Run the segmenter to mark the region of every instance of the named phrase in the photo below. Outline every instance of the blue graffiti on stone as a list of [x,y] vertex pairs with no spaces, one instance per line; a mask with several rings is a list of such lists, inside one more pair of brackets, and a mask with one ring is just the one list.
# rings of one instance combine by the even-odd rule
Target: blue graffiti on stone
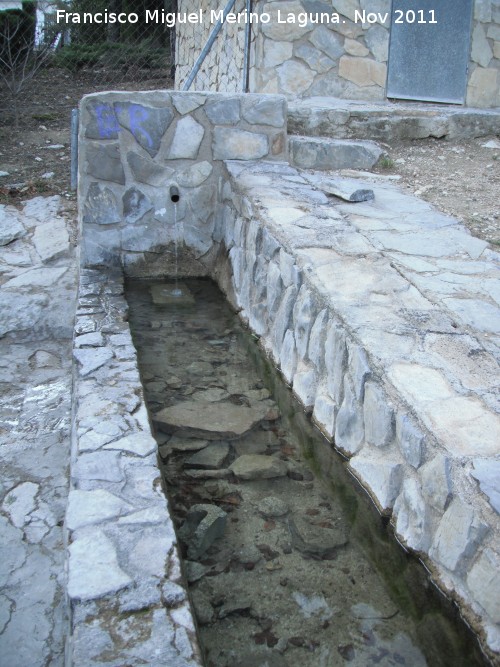
[[116,116],[112,107],[107,104],[100,104],[95,106],[95,111],[97,123],[98,131],[101,139],[105,139],[114,138],[120,129]]
[[120,114],[128,114],[128,122],[123,123],[130,131],[134,137],[141,145],[153,148],[154,143],[152,137],[144,126],[149,117],[149,113],[147,109],[140,105],[131,104],[124,106],[116,105],[114,110],[109,104],[99,104],[95,108],[98,130],[101,139],[105,139],[114,138],[121,128],[116,115],[115,110]]

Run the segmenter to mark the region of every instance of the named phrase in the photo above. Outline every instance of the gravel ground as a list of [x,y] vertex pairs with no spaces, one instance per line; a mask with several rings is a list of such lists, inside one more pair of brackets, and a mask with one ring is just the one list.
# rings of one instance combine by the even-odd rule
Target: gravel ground
[[448,141],[432,139],[400,142],[391,146],[383,145],[389,156],[374,171],[387,174],[401,175],[400,186],[431,203],[443,212],[455,216],[467,226],[472,234],[496,246],[500,246],[500,139],[494,136],[476,139],[457,141]]

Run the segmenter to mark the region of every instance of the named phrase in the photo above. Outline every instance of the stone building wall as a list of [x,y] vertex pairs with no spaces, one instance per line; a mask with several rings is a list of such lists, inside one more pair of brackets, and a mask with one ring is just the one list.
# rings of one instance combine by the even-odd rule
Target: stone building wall
[[[251,52],[250,92],[283,94],[290,98],[298,97],[329,96],[358,100],[384,100],[385,96],[390,28],[382,23],[362,24],[354,22],[355,10],[379,13],[390,12],[392,0],[334,0],[330,3],[305,0],[276,0],[272,2],[256,0],[252,11],[259,13],[267,13],[272,17],[268,23],[253,25],[254,35]],[[500,106],[500,0],[476,0],[474,7],[466,105],[484,108]],[[317,24],[309,22],[303,27],[299,24],[277,23],[278,9],[282,15],[323,12],[340,14],[341,23]],[[210,73],[210,90],[231,91],[233,83],[214,67]],[[199,50],[184,49],[179,57],[178,86],[183,79],[188,62],[192,64]],[[178,44],[197,44],[199,36],[192,42],[192,27],[178,26]],[[201,44],[210,25],[206,23],[202,25]],[[193,0],[185,0],[180,7],[191,7]],[[245,30],[240,26],[241,36]]]
[[[213,46],[202,65],[191,87],[192,90],[206,90],[226,92],[243,92],[243,71],[245,32],[244,27],[237,24],[225,23],[222,28]],[[196,60],[215,25],[211,20],[211,10],[219,11],[226,3],[221,3],[220,7],[211,3],[205,3],[198,0],[184,0],[182,4],[182,12],[199,13],[201,6],[203,13],[203,22],[195,24],[179,24],[176,29],[176,66],[175,85],[176,89],[181,90]],[[237,0],[232,11],[236,13],[244,10],[245,0]],[[256,35],[254,30],[251,38],[255,40]]]
[[[181,272],[197,275],[205,274],[212,259],[213,232],[218,222],[215,210],[215,200],[221,162],[226,159],[247,160],[259,159],[286,160],[286,113],[284,97],[273,96],[155,92],[145,93],[100,93],[84,97],[80,106],[79,161],[79,183],[78,188],[82,229],[82,262],[84,266],[122,266],[127,274],[141,274],[143,266],[149,275],[155,272],[165,275],[173,270],[175,245],[179,245],[186,262]],[[172,185],[178,186],[180,200],[175,206],[168,193]]]

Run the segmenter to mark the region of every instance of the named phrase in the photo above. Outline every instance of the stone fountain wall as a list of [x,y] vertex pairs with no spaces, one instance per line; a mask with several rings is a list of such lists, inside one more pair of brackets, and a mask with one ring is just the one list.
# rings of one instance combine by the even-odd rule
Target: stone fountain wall
[[[468,616],[491,651],[500,653],[500,509],[495,483],[499,473],[498,450],[500,431],[497,404],[499,309],[496,299],[498,255],[447,216],[387,185],[374,187],[375,199],[365,204],[334,203],[321,186],[321,177],[289,166],[286,161],[286,103],[282,96],[157,93],[110,93],[87,96],[81,104],[79,199],[83,241],[82,258],[85,268],[121,268],[127,275],[158,275],[171,272],[171,251],[177,233],[168,187],[175,182],[179,188],[178,221],[182,223],[182,256],[190,256],[179,272],[213,275],[257,335],[323,433],[350,459],[349,466],[384,513],[391,514],[397,535],[410,548],[423,556],[443,588],[462,601]],[[128,324],[121,322],[128,350],[121,350],[123,336],[108,335],[107,343],[80,341],[81,347],[96,346],[119,378],[121,363],[132,363],[138,385],[134,352],[129,349]],[[97,351],[75,351],[83,379],[92,371]],[[87,333],[109,332],[109,321],[90,323],[85,318],[75,344]],[[106,394],[108,412],[124,412],[121,402]],[[78,398],[77,421],[88,414],[84,398]],[[107,287],[99,292],[112,310],[116,308]],[[151,456],[145,416],[140,426]],[[75,450],[86,454],[78,434]],[[78,454],[72,471],[83,469]]]
[[[203,275],[209,270],[213,259],[213,234],[218,223],[215,202],[222,161],[227,159],[284,161],[287,157],[285,100],[279,96],[176,93],[155,91],[144,93],[101,93],[83,97],[80,108],[79,161],[79,206],[82,229],[82,262],[84,266],[121,266],[128,275],[173,272],[173,250],[176,239],[184,244],[184,273]],[[168,190],[173,183],[178,186],[180,198],[176,211]]]

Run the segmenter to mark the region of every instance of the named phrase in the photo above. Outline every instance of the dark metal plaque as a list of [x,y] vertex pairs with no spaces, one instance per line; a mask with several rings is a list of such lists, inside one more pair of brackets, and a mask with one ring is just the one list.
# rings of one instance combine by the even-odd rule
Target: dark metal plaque
[[467,72],[470,50],[470,38],[473,0],[393,0],[392,6],[387,88],[387,97],[403,99],[452,103],[465,103]]

